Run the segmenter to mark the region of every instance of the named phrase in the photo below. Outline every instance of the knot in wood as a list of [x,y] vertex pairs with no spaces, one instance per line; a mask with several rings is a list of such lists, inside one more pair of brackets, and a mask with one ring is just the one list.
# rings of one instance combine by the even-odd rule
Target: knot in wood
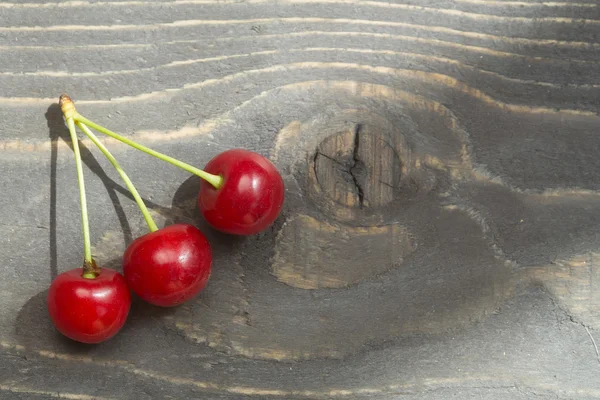
[[326,194],[339,204],[354,208],[378,207],[385,205],[393,200],[401,175],[401,161],[393,147],[368,124],[357,123],[351,128],[328,137],[319,144],[315,153],[314,162],[315,176],[319,185]]

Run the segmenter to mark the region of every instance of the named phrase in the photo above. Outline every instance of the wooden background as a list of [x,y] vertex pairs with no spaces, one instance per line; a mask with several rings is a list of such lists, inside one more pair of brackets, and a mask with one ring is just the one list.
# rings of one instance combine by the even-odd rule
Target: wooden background
[[[0,226],[0,399],[329,399],[585,399],[600,398],[600,254],[600,7],[590,0],[539,3],[533,0],[280,0],[115,0],[56,2],[14,0],[0,3]],[[197,178],[108,139],[106,143],[125,167],[162,225],[181,220],[197,224],[211,239],[215,255],[211,283],[195,301],[175,309],[155,309],[135,300],[126,328],[115,338],[98,346],[80,346],[61,337],[48,320],[45,303],[48,285],[58,273],[79,266],[83,255],[73,153],[56,100],[63,91],[71,95],[83,116],[201,168],[218,151],[241,146],[269,156],[283,173],[287,189],[285,211],[271,230],[251,239],[230,238],[210,231],[196,210]],[[142,217],[116,174],[88,141],[83,140],[94,255],[101,264],[119,269],[125,244],[146,231]]]

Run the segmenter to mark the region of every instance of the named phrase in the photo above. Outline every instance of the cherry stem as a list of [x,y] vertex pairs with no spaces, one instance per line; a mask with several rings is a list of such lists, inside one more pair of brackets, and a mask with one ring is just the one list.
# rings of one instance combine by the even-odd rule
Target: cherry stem
[[174,158],[158,152],[135,142],[106,128],[91,121],[77,113],[73,116],[75,120],[115,139],[131,146],[145,153],[172,164],[205,180],[217,189],[219,189],[223,182],[223,177],[209,173],[185,163]]
[[100,150],[119,174],[130,192],[134,198],[139,208],[142,213],[150,231],[153,232],[159,230],[142,198],[132,182],[115,158],[105,146],[100,141],[96,135],[86,126],[80,122],[76,122],[76,124]]
[[74,152],[77,173],[79,193],[80,195],[81,215],[83,232],[84,250],[84,261],[82,278],[93,279],[97,277],[96,265],[92,257],[88,214],[83,171],[78,138],[77,137],[75,129],[74,121],[72,117],[68,117],[66,120],[70,134]]

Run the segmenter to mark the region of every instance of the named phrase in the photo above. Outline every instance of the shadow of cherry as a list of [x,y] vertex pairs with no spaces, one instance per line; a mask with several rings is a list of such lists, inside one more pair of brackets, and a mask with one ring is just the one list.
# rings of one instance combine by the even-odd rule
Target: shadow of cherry
[[211,227],[203,217],[198,206],[198,197],[201,179],[196,176],[191,176],[182,183],[176,191],[172,201],[171,212],[169,217],[165,223],[165,225],[172,223],[187,223],[195,226],[206,236],[210,243],[213,251],[213,257],[217,257],[224,252],[230,253],[234,251],[238,251],[242,245],[246,242],[246,238],[242,236],[231,235],[220,232]]

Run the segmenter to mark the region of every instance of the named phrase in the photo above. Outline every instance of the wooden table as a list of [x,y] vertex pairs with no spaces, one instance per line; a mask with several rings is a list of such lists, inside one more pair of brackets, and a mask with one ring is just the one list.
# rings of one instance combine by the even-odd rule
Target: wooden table
[[[541,3],[530,0],[407,0],[383,1],[333,0],[205,0],[34,2],[14,0],[0,3],[0,153],[2,237],[0,241],[0,398],[5,399],[326,399],[574,399],[600,398],[600,254],[600,8],[593,0]],[[214,252],[213,275],[207,288],[192,302],[174,309],[157,309],[135,300],[126,326],[114,339],[97,346],[78,345],[57,334],[48,318],[45,301],[49,283],[60,272],[79,266],[82,259],[81,229],[73,154],[57,100],[62,92],[70,93],[83,115],[140,142],[200,167],[222,149],[244,147],[268,156],[282,172],[287,188],[284,213],[269,232],[245,239],[219,235],[206,226],[196,208],[199,179],[112,140],[105,141],[136,184],[162,225],[182,221],[197,224],[210,238]],[[124,247],[147,228],[122,182],[90,141],[82,140],[94,253],[101,264],[119,269]]]

